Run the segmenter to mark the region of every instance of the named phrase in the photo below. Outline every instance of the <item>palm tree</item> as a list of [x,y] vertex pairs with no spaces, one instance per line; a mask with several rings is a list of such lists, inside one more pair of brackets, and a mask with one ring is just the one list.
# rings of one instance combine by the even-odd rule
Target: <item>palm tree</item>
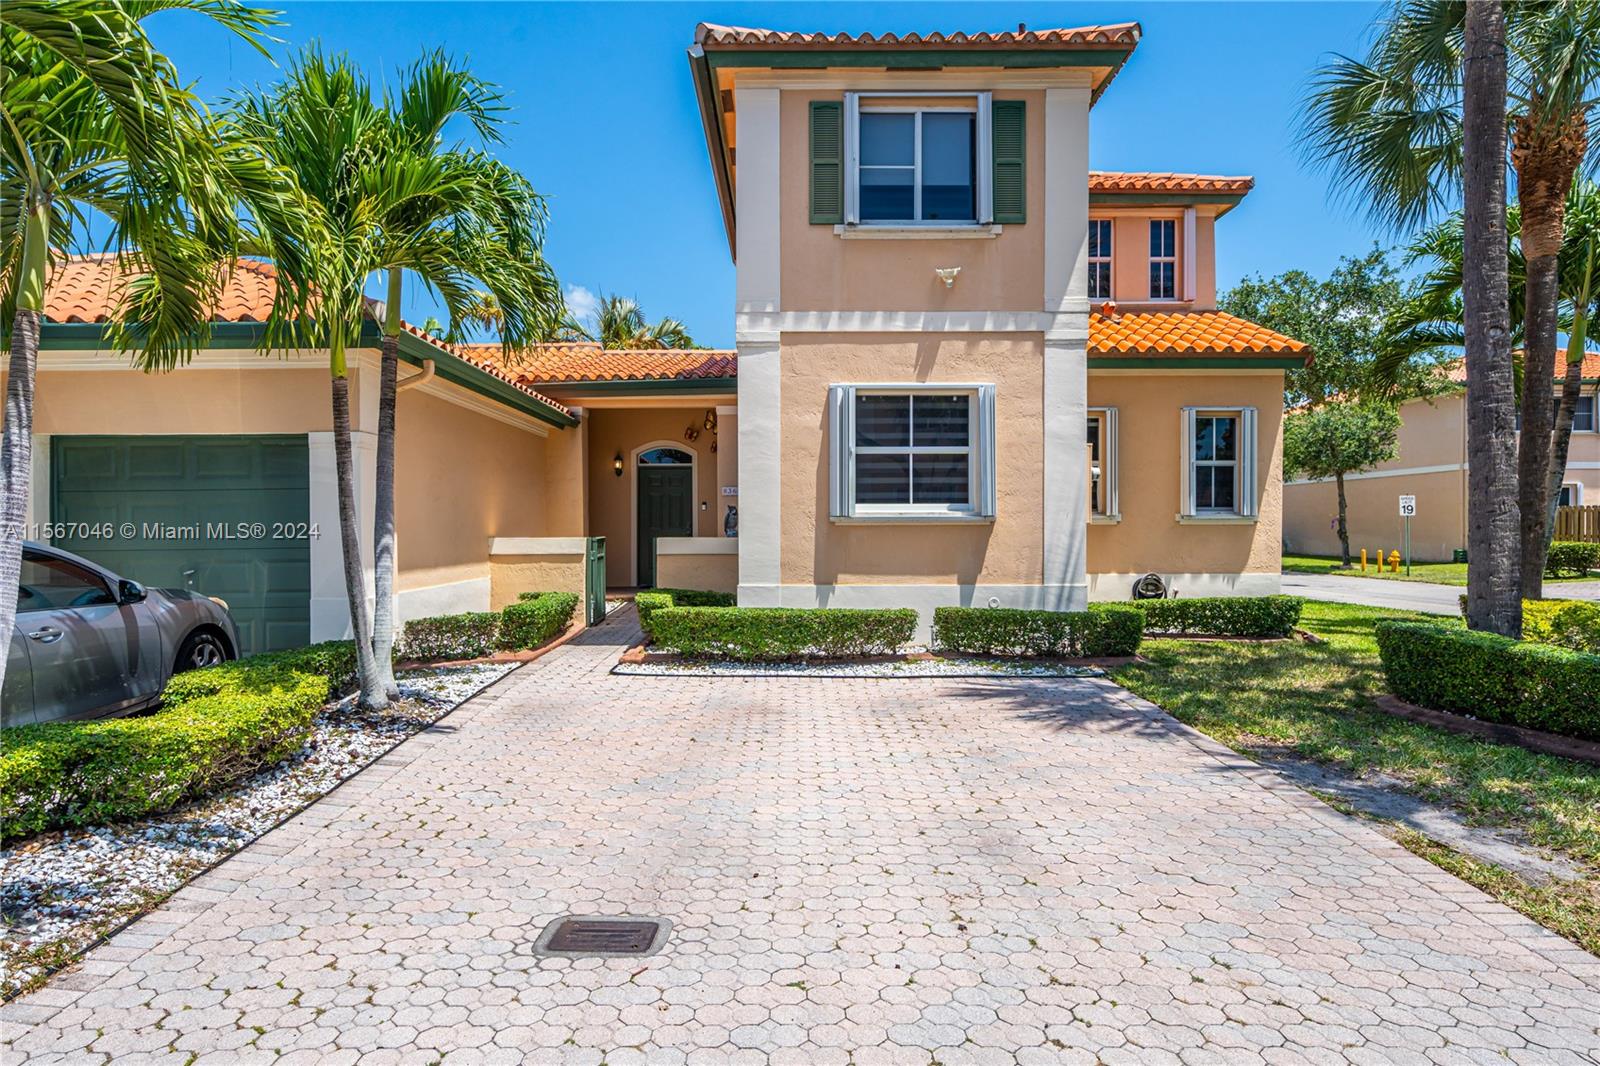
[[[1403,0],[1389,16],[1365,61],[1340,56],[1319,75],[1308,101],[1303,143],[1312,160],[1332,166],[1342,190],[1368,199],[1372,215],[1389,224],[1408,229],[1451,207],[1463,184],[1463,126],[1465,6],[1456,0]],[[1554,360],[1557,305],[1554,259],[1561,245],[1562,204],[1584,156],[1600,83],[1600,5],[1590,0],[1512,3],[1502,19],[1508,35],[1509,95],[1500,102],[1514,130],[1510,160],[1516,170],[1529,268],[1528,346],[1532,372],[1524,398],[1523,441],[1518,483],[1519,535],[1529,534],[1518,561],[1524,578],[1537,590],[1541,568],[1550,411],[1545,401]]]
[[34,386],[47,271],[59,249],[81,246],[91,212],[110,217],[119,254],[139,279],[128,291],[112,340],[121,351],[136,351],[147,365],[169,366],[191,355],[208,338],[209,296],[215,287],[219,249],[227,250],[238,234],[232,201],[238,179],[253,172],[247,160],[225,158],[200,106],[165,57],[156,52],[141,22],[155,10],[182,8],[206,15],[258,48],[272,16],[227,0],[173,0],[159,5],[108,0],[7,0],[0,8],[0,66],[6,73],[0,92],[0,321],[9,333],[9,367],[0,462],[0,634],[14,628],[24,522],[31,477]]
[[677,319],[664,318],[653,324],[647,322],[641,308],[635,299],[614,295],[601,296],[598,313],[597,338],[605,349],[692,349],[696,346],[685,325]]
[[[457,316],[453,317],[446,338],[453,343],[464,343],[486,334],[502,340],[504,333],[504,317],[498,301],[492,292],[477,289],[458,310]],[[563,297],[561,308],[553,321],[546,323],[528,339],[535,344],[591,339],[572,316]]]
[[1469,504],[1468,525],[1469,579],[1467,617],[1469,626],[1517,638],[1521,631],[1518,510],[1513,496],[1515,451],[1514,393],[1508,303],[1504,102],[1507,74],[1504,15],[1499,0],[1480,0],[1466,12],[1462,61],[1463,261],[1463,302],[1468,384]]
[[383,144],[383,158],[369,170],[371,202],[388,206],[378,219],[379,235],[373,263],[387,274],[378,419],[374,528],[375,596],[372,643],[375,660],[390,699],[399,697],[392,670],[395,565],[394,454],[400,313],[404,276],[414,272],[424,284],[445,294],[453,319],[488,299],[495,306],[501,342],[508,350],[546,333],[567,314],[560,287],[541,250],[546,213],[544,201],[520,175],[478,151],[443,146],[443,129],[454,118],[466,119],[482,143],[499,142],[500,94],[438,51],[428,53],[401,75],[399,97],[384,101],[389,130]]
[[[443,122],[456,115],[491,124],[492,95],[438,55],[427,56],[404,75],[401,95],[378,102],[366,77],[346,57],[329,57],[312,47],[292,66],[284,82],[271,91],[244,94],[232,104],[233,123],[246,143],[257,145],[269,163],[288,172],[311,207],[285,225],[289,231],[278,240],[291,253],[276,262],[280,291],[289,294],[283,308],[275,307],[266,342],[276,347],[287,334],[329,349],[341,543],[363,707],[384,707],[394,689],[388,658],[392,642],[393,440],[402,278],[409,272],[441,296],[455,319],[478,285],[494,293],[505,313],[506,340],[512,344],[543,323],[560,291],[538,250],[544,207],[523,178],[481,153],[437,148]],[[373,274],[385,275],[389,289],[381,324],[385,356],[380,381],[379,450],[375,548],[381,550],[375,579],[378,615],[389,628],[380,648],[367,604],[354,502],[347,351],[371,311],[363,290]]]

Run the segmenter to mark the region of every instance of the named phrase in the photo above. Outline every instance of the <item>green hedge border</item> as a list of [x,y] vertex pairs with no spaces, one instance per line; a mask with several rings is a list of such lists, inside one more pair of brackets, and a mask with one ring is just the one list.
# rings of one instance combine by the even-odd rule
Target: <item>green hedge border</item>
[[1391,692],[1405,701],[1425,707],[1470,715],[1485,721],[1505,723],[1581,739],[1600,740],[1600,656],[1433,622],[1381,620],[1374,626],[1380,657]]
[[965,654],[1068,658],[1113,657],[1136,655],[1147,619],[1142,607],[1129,604],[1093,604],[1086,611],[1068,612],[1000,608],[942,607],[934,609],[933,644],[938,651]]
[[721,659],[742,662],[765,662],[849,658],[895,654],[915,633],[919,615],[912,609],[888,609],[689,607],[656,607],[651,611],[651,630],[657,644],[686,658]]
[[1251,597],[1200,597],[1145,600],[1135,601],[1146,614],[1146,634],[1260,638],[1285,638],[1292,635],[1302,613],[1304,599],[1283,594]]

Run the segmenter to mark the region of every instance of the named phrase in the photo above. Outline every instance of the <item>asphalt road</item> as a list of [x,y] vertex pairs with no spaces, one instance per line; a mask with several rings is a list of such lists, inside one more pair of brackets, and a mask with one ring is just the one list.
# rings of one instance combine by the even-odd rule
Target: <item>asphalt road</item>
[[[1384,607],[1428,613],[1455,615],[1459,613],[1459,596],[1465,592],[1465,587],[1440,584],[1325,574],[1283,573],[1282,592],[1327,601]],[[1600,601],[1600,582],[1548,582],[1543,586],[1546,598],[1586,599]]]

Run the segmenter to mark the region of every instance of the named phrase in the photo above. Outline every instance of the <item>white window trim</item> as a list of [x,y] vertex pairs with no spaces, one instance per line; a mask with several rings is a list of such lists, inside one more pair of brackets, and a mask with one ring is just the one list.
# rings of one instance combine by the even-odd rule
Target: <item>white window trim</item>
[[1116,250],[1115,221],[1110,218],[1096,218],[1090,217],[1090,226],[1104,224],[1110,237],[1109,241],[1102,244],[1102,255],[1091,255],[1087,257],[1091,278],[1094,273],[1094,267],[1102,263],[1108,266],[1109,291],[1098,296],[1090,295],[1090,300],[1111,300],[1115,298],[1115,269],[1114,258]]
[[[995,513],[995,385],[987,383],[900,383],[833,384],[829,386],[828,413],[830,440],[830,518],[835,522],[898,521],[991,521]],[[854,401],[859,393],[882,395],[952,394],[965,393],[972,397],[969,443],[965,448],[950,446],[920,448],[916,446],[859,447],[855,444]],[[969,454],[969,501],[967,505],[859,504],[855,498],[855,455],[860,454],[916,454],[920,451],[930,454]]]
[[1559,488],[1564,489],[1572,489],[1572,504],[1569,506],[1583,506],[1584,486],[1582,482],[1570,481],[1572,482],[1564,481]]
[[[1181,409],[1180,511],[1177,517],[1179,522],[1251,523],[1259,516],[1257,493],[1258,451],[1258,412],[1256,407],[1204,406],[1188,406]],[[1201,510],[1196,507],[1193,446],[1196,418],[1202,416],[1236,417],[1239,421],[1237,458],[1233,462],[1235,469],[1235,507],[1231,510]]]
[[1147,274],[1148,276],[1148,265],[1163,264],[1172,264],[1174,277],[1173,296],[1156,296],[1152,290],[1147,297],[1152,302],[1178,302],[1179,289],[1178,247],[1178,220],[1167,218],[1151,218],[1147,227],[1146,244],[1148,248],[1149,229],[1160,223],[1169,224],[1173,227],[1173,254],[1169,256],[1157,256],[1152,254],[1148,257]]
[[[931,89],[916,91],[847,91],[844,95],[845,174],[845,221],[843,230],[901,231],[930,230],[958,231],[979,236],[998,236],[1000,230],[993,225],[992,188],[992,152],[992,93],[988,91],[957,91]],[[968,224],[947,220],[919,221],[862,222],[859,215],[860,121],[862,96],[874,100],[889,98],[973,98],[976,118],[974,156],[977,218]],[[901,107],[868,105],[868,112],[911,113],[967,113],[969,109],[950,107]],[[920,205],[921,189],[921,167],[920,122],[918,122],[915,152],[914,201]]]
[[1106,508],[1100,513],[1094,512],[1092,504],[1087,509],[1089,521],[1093,523],[1115,524],[1121,521],[1119,492],[1118,445],[1118,409],[1113,406],[1091,406],[1086,409],[1087,416],[1101,420],[1104,448],[1101,460],[1101,479]]

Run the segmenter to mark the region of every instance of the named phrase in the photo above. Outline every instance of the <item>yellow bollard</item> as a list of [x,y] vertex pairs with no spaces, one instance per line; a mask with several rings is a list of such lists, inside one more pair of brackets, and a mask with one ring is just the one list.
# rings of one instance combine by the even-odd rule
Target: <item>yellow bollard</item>
[[1368,563],[1368,554],[1367,550],[1363,548],[1361,551],[1361,570],[1363,574],[1367,571]]
[[1399,572],[1401,557],[1398,550],[1392,550],[1389,555],[1389,564],[1391,572],[1396,574]]

